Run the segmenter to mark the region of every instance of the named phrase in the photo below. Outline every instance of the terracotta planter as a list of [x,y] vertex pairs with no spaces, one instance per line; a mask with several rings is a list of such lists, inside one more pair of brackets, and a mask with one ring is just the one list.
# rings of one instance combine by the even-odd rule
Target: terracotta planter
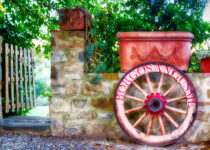
[[85,13],[82,9],[76,8],[72,9],[69,8],[65,9],[57,10],[57,11],[59,14],[59,22],[60,30],[84,30],[85,28]]
[[201,71],[204,73],[210,73],[210,57],[205,58],[201,59]]
[[173,65],[184,71],[188,70],[189,66],[190,55],[191,47],[191,42],[194,37],[193,34],[188,32],[175,31],[173,32],[122,32],[117,35],[117,37],[120,43],[119,53],[120,57],[121,68],[122,72],[126,72],[135,66],[136,66],[143,63],[157,61],[161,62],[165,62]]

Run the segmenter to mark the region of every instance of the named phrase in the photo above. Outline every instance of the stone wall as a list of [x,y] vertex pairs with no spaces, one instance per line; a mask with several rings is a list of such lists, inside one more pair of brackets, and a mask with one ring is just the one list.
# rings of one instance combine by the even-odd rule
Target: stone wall
[[[111,138],[109,139],[123,139],[128,138],[120,128],[115,119],[113,109],[113,103],[114,91],[119,81],[123,74],[113,73],[93,74],[85,74],[85,61],[84,57],[85,47],[84,31],[52,31],[52,43],[51,74],[51,79],[52,97],[50,100],[50,116],[53,122],[51,126],[52,135],[56,136],[71,135],[76,135],[99,139]],[[195,85],[199,98],[199,106],[197,118],[191,130],[185,135],[184,139],[190,141],[203,141],[210,140],[210,74],[192,73],[194,74],[188,74]]]
[[51,128],[53,135],[85,135],[91,137],[99,138],[112,137],[117,137],[122,133],[115,121],[113,113],[113,93],[119,78],[119,74],[85,74],[85,61],[84,56],[85,46],[84,31],[52,31],[52,45],[51,72],[51,78],[52,98],[50,101],[50,116],[54,123]]

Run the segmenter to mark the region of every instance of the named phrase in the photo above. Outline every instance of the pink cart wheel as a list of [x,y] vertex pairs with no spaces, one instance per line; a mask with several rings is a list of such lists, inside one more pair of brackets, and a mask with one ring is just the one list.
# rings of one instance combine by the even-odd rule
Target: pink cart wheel
[[124,75],[118,84],[117,88],[116,88],[114,104],[115,116],[118,122],[118,123],[125,133],[133,139],[138,142],[156,146],[161,146],[168,145],[174,142],[180,137],[186,133],[195,120],[198,106],[197,103],[198,100],[195,88],[190,80],[182,71],[175,67],[171,65],[165,63],[157,62],[148,63],[142,64],[132,69]]

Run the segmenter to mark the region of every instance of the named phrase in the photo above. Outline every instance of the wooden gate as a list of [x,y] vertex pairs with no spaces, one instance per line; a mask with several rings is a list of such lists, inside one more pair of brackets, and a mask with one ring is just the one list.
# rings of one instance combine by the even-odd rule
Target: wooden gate
[[[0,46],[0,56],[2,56],[2,63],[0,58],[0,68],[2,68],[0,74],[2,74],[2,95],[0,91],[0,100],[4,109],[5,114],[6,113],[13,112],[17,112],[26,108],[30,108],[35,107],[35,90],[34,69],[34,63],[33,54],[31,50],[27,50],[27,49],[5,43],[4,46]],[[1,82],[1,77],[0,80]]]

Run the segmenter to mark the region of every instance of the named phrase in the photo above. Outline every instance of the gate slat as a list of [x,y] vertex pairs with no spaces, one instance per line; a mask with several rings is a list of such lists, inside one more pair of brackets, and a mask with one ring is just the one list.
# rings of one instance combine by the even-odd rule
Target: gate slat
[[4,52],[5,62],[4,64],[5,64],[4,68],[5,70],[4,79],[5,85],[4,83],[5,87],[5,92],[4,90],[5,94],[5,108],[4,109],[5,113],[8,113],[9,111],[9,89],[8,85],[9,87],[8,82],[8,67],[9,69],[8,62],[8,58],[9,46],[6,42],[5,47],[4,51],[5,50]]
[[13,49],[13,45],[11,45],[10,48],[10,84],[11,88],[10,86],[11,90],[11,94],[12,108],[12,112],[15,112],[15,108],[14,97],[14,86],[13,71],[13,56],[14,52]]
[[20,83],[20,92],[21,106],[22,111],[23,110],[25,106],[24,107],[23,93],[23,89],[24,91],[23,86],[23,71],[22,66],[23,62],[21,60],[23,55],[23,51],[21,46],[20,48],[20,52],[19,50],[20,56],[19,54],[20,58],[20,61],[19,59],[20,63],[20,79],[19,77]]
[[31,62],[30,57],[31,59],[30,54],[30,50],[28,50],[28,74],[29,88],[29,93],[30,103],[31,109],[33,104],[32,103],[32,99],[31,86]]
[[[0,71],[4,73],[4,97],[5,95],[4,112],[6,113],[18,111],[20,111],[20,109],[24,110],[24,108],[35,107],[35,88],[34,67],[34,62],[33,55],[32,51],[28,51],[24,48],[16,46],[11,44],[5,43],[5,48],[3,49],[4,61],[4,71]],[[1,45],[0,46],[0,55],[2,54]],[[0,104],[2,99],[1,95],[1,92],[0,93]],[[2,63],[0,59],[0,68]],[[1,90],[1,86],[0,89]]]
[[2,84],[2,78],[3,74],[1,73],[3,73],[2,68],[2,49],[3,51],[2,46],[2,39],[0,36],[0,119],[4,118],[3,117],[3,111],[2,113],[3,109],[2,96],[2,86],[3,82]]
[[36,105],[36,101],[35,103],[36,98],[35,93],[36,95],[35,88],[35,84],[34,71],[34,64],[33,51],[31,51],[31,62],[32,72],[32,76],[33,90],[33,102],[34,108]]
[[19,72],[18,74],[18,48],[19,47],[15,46],[15,87],[16,95],[15,93],[16,99],[16,109],[18,113],[20,105],[19,100],[19,89],[18,76]]
[[27,81],[28,83],[27,74],[27,55],[25,47],[24,50],[24,58],[25,60],[24,65],[24,69],[25,83],[25,98],[27,110],[29,108],[28,97],[28,88],[27,83],[28,85]]

